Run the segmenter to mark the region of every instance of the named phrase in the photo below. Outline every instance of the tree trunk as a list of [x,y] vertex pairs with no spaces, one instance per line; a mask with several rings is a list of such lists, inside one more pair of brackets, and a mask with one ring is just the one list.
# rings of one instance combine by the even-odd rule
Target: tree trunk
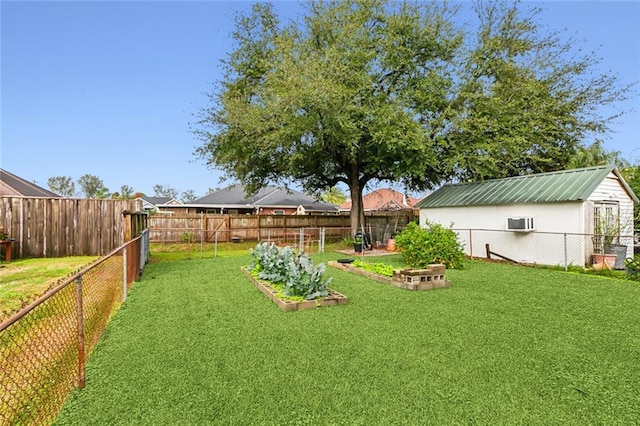
[[352,203],[350,215],[351,233],[352,238],[359,229],[360,231],[360,225],[363,224],[362,219],[364,214],[362,198],[362,188],[359,183],[357,175],[351,178],[349,187],[350,189],[351,203]]

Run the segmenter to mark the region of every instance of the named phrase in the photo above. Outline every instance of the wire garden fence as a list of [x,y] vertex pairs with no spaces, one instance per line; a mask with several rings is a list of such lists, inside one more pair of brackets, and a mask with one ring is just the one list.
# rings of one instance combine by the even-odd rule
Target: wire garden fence
[[[150,241],[154,243],[180,243],[190,239],[195,242],[212,243],[216,237],[218,242],[245,241],[289,240],[302,228],[314,234],[314,239],[319,240],[319,230],[324,229],[326,241],[340,240],[351,235],[350,217],[343,215],[226,215],[190,214],[192,215],[168,216],[151,215],[148,219],[148,225],[150,232]],[[373,240],[383,240],[385,235],[389,235],[402,229],[408,223],[417,219],[411,210],[404,212],[390,212],[365,215],[365,224],[362,231],[378,234]]]
[[[202,253],[205,244],[214,244],[214,253],[217,253],[218,244],[225,242],[243,242],[250,241],[258,243],[266,242],[284,246],[288,245],[307,253],[320,253],[325,251],[326,243],[345,242],[352,242],[354,236],[350,227],[298,227],[300,228],[276,229],[268,229],[246,228],[243,232],[221,229],[213,231],[211,236],[199,228],[178,228],[182,234],[181,243],[198,244]],[[362,232],[373,247],[386,247],[389,239],[396,233],[403,229],[404,224],[392,227],[385,225],[369,225],[362,227]],[[163,238],[164,233],[174,233],[177,229],[167,228],[163,230],[152,229],[155,239],[150,242],[165,244],[177,242],[168,238]]]
[[84,369],[86,360],[98,342],[111,316],[126,299],[128,291],[148,260],[149,250],[149,234],[146,229],[140,236],[128,242],[86,268],[72,276],[8,319],[0,324],[0,424],[50,424],[55,418],[73,387],[83,387],[85,380]]
[[[453,229],[457,233],[467,255],[473,257],[479,257],[500,258],[526,264],[536,264],[563,267],[565,270],[572,266],[584,267],[596,263],[594,256],[604,253],[604,248],[601,243],[602,236],[590,234],[543,232],[537,231],[523,232],[483,229]],[[634,235],[621,235],[616,237],[612,249],[611,255],[615,255],[615,269],[625,269],[624,262],[625,258],[634,257]]]

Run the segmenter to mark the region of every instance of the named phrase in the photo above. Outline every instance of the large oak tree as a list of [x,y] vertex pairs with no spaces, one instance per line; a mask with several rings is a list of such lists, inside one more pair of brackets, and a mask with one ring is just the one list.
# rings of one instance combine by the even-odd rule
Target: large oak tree
[[224,63],[225,73],[195,129],[203,144],[195,151],[209,163],[241,181],[250,193],[267,184],[296,181],[313,194],[342,183],[349,187],[352,203],[351,222],[354,232],[363,223],[362,192],[367,183],[387,181],[403,183],[408,189],[424,190],[447,180],[481,179],[562,168],[589,132],[605,132],[609,118],[596,115],[594,107],[623,99],[627,88],[618,86],[614,76],[591,76],[594,54],[576,58],[569,55],[570,42],[563,43],[557,34],[542,34],[535,23],[535,11],[524,17],[515,5],[484,3],[476,5],[478,20],[473,26],[460,24],[456,9],[439,2],[311,1],[300,19],[282,25],[270,4],[255,4],[250,13],[238,16],[233,37],[237,44]]

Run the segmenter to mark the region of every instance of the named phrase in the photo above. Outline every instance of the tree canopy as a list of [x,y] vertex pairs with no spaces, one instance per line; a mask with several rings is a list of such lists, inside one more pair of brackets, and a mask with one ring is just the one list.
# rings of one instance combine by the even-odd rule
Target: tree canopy
[[622,157],[620,151],[610,151],[605,149],[601,140],[597,140],[588,146],[582,146],[578,148],[576,153],[572,156],[567,165],[570,168],[577,168],[604,165],[610,164],[621,170],[629,167],[630,163]]
[[50,190],[62,197],[73,197],[75,193],[75,184],[72,178],[67,176],[56,176],[48,178],[47,183]]
[[153,186],[154,195],[158,197],[166,197],[174,199],[178,196],[178,190],[175,188],[169,185],[167,185],[157,184]]
[[109,195],[109,191],[104,185],[103,181],[98,176],[87,174],[85,174],[78,179],[78,184],[86,198],[107,198]]
[[611,117],[599,117],[596,107],[624,99],[629,87],[619,85],[614,76],[593,75],[594,55],[571,56],[571,41],[563,42],[557,33],[543,33],[535,23],[536,10],[523,14],[515,4],[478,3],[475,8],[477,19],[474,25],[461,24],[457,9],[439,2],[336,1],[310,1],[302,18],[282,25],[270,4],[257,3],[248,14],[238,15],[233,35],[236,45],[224,63],[225,73],[194,131],[203,143],[195,151],[211,165],[240,180],[251,193],[270,183],[299,182],[305,191],[317,194],[340,183],[348,185],[352,202],[352,228],[357,229],[362,221],[362,191],[367,184],[381,181],[400,182],[409,190],[424,190],[449,180],[472,180],[554,170],[564,167],[575,150],[589,134],[606,132]]
[[133,188],[127,185],[122,185],[120,189],[120,197],[124,199],[129,199],[133,198],[134,190]]
[[191,203],[197,199],[198,198],[193,190],[186,190],[181,193],[181,201],[187,203]]
[[339,206],[345,202],[347,198],[340,188],[336,187],[326,188],[326,189],[320,193],[320,199],[325,202]]

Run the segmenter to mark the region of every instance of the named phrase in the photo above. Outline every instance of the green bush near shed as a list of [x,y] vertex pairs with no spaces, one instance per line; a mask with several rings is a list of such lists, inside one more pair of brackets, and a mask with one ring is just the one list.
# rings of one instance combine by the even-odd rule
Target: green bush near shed
[[456,233],[452,230],[440,224],[427,221],[425,227],[421,227],[417,224],[412,222],[407,225],[400,234],[395,237],[397,247],[401,249],[402,255],[407,265],[416,268],[424,268],[430,264],[442,263],[448,268],[463,268],[466,257],[462,245],[459,241]]

